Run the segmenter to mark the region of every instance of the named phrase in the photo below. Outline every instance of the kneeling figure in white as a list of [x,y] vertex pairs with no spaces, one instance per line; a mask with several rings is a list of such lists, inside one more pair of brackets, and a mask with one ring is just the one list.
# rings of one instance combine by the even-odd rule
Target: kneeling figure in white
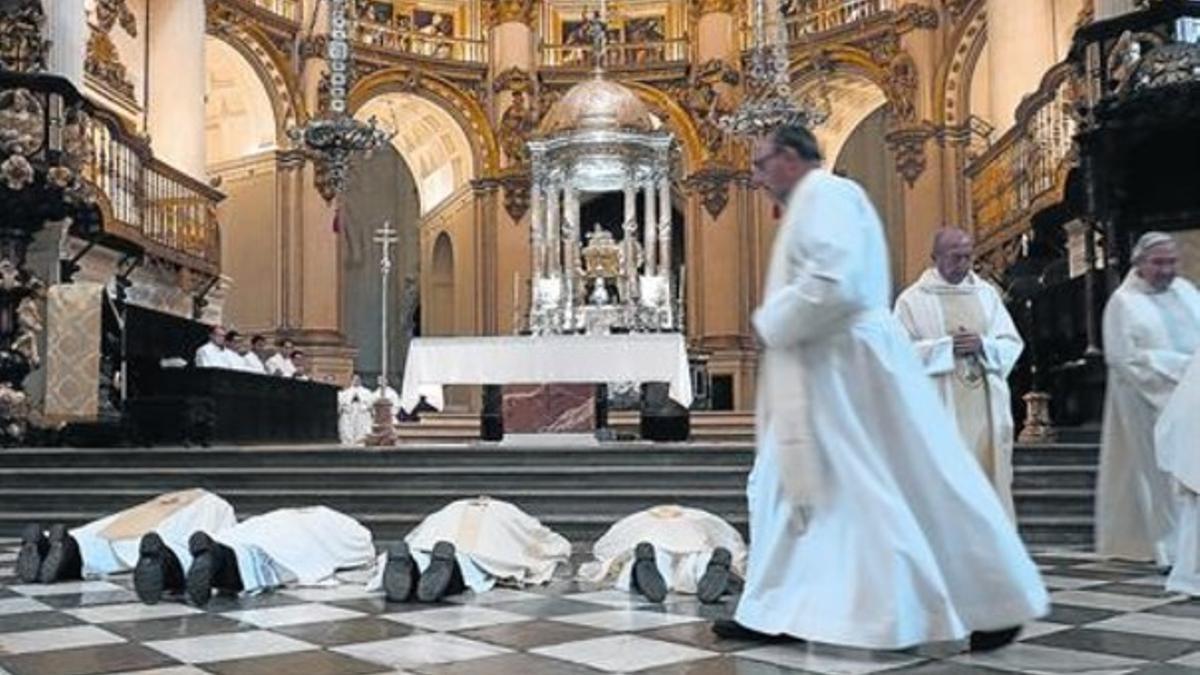
[[593,582],[611,581],[618,590],[638,592],[654,602],[661,602],[668,592],[697,594],[703,602],[715,602],[729,590],[733,578],[745,576],[746,547],[742,537],[730,524],[713,514],[702,510],[674,505],[662,505],[627,516],[613,525],[593,546],[594,561],[580,567],[579,578]]
[[486,497],[479,498],[455,501],[427,517],[398,544],[380,557],[379,573],[368,585],[369,590],[384,589],[389,600],[403,602],[414,596],[421,602],[432,602],[468,589],[476,593],[487,592],[499,581],[517,586],[536,585],[548,582],[559,564],[566,563],[570,555],[570,545],[567,540],[512,504]]

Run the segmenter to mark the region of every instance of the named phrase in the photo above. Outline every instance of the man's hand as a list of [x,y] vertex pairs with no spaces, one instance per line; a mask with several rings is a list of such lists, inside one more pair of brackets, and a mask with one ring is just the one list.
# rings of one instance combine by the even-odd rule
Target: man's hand
[[963,332],[953,335],[953,351],[956,356],[968,356],[982,353],[982,338],[977,334],[967,332]]

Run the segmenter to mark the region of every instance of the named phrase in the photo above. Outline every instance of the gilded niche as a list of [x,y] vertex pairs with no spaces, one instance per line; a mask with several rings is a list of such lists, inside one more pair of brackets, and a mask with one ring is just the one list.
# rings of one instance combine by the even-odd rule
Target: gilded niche
[[110,35],[117,23],[129,37],[137,37],[138,33],[136,18],[127,5],[126,0],[95,0],[95,22],[91,27],[91,34],[88,41],[85,65],[85,72],[131,103],[136,103],[132,82],[128,78],[126,67],[121,61],[119,52]]

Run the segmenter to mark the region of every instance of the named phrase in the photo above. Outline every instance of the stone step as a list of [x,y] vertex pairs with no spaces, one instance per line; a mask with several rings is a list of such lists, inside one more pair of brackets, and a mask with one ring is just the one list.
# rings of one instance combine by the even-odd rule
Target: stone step
[[1014,500],[1019,520],[1026,516],[1049,516],[1053,515],[1091,517],[1094,512],[1094,491],[1089,489],[1072,489],[1051,488],[1047,489],[1014,489]]
[[266,488],[319,489],[347,484],[365,488],[377,488],[413,485],[429,488],[470,490],[479,493],[496,487],[517,486],[532,488],[574,487],[659,488],[665,484],[675,487],[720,487],[744,489],[749,466],[697,465],[597,466],[445,466],[439,467],[401,466],[331,467],[214,467],[201,469],[189,467],[126,467],[54,468],[26,467],[0,470],[0,497],[7,488],[32,488],[51,493],[60,488],[127,488],[131,486],[150,485],[166,490],[200,486],[216,491],[234,488]]
[[1055,443],[1053,444],[1025,445],[1018,445],[1014,450],[1013,460],[1014,466],[1079,465],[1087,465],[1094,466],[1098,463],[1099,449],[1095,444],[1077,443]]
[[1095,489],[1098,467],[1083,465],[1019,465],[1014,467],[1014,477],[1013,484],[1014,490],[1048,488],[1081,489]]

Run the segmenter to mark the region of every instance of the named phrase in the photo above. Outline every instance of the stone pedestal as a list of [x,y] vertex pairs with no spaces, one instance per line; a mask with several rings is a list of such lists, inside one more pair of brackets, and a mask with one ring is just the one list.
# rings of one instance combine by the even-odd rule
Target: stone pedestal
[[388,447],[396,445],[396,439],[394,417],[391,402],[385,397],[380,396],[373,405],[373,419],[372,432],[367,438],[365,444],[371,447]]
[[1022,443],[1045,443],[1055,441],[1057,434],[1052,425],[1049,409],[1051,395],[1041,392],[1033,391],[1025,394],[1022,398],[1026,405],[1026,415],[1024,425],[1018,436],[1018,441]]

